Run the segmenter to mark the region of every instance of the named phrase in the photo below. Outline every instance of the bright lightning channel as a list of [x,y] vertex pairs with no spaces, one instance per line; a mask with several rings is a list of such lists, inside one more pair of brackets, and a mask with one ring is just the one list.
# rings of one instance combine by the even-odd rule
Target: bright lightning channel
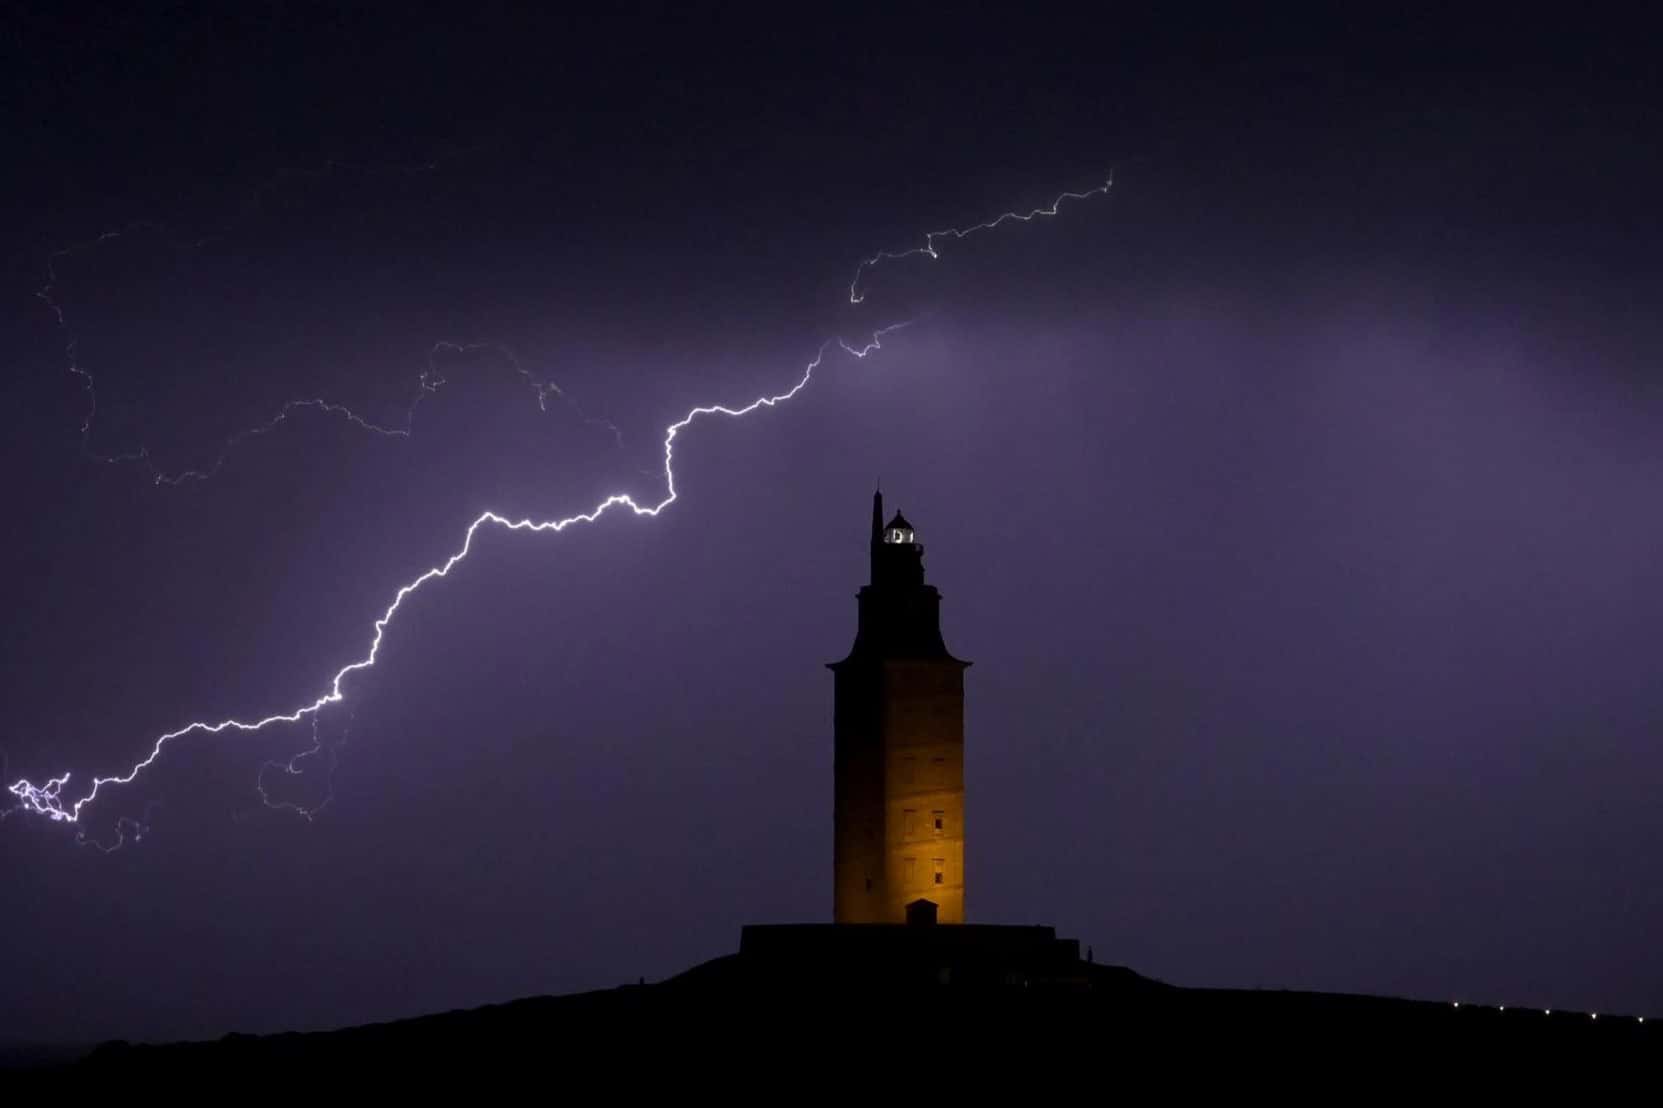
[[859,286],[866,272],[886,260],[899,260],[919,256],[927,256],[933,260],[939,257],[935,240],[942,239],[961,240],[978,232],[992,230],[1008,222],[1029,223],[1040,217],[1056,217],[1064,201],[1083,201],[1095,196],[1106,195],[1114,185],[1112,171],[1103,184],[1087,190],[1060,193],[1049,206],[1034,209],[1027,212],[1007,211],[989,220],[971,226],[926,232],[922,246],[898,251],[881,251],[862,261],[857,268],[849,286],[849,303],[858,305],[864,301],[865,294]]
[[[375,666],[387,627],[407,599],[430,582],[445,577],[471,553],[476,535],[487,525],[513,531],[560,533],[578,523],[592,523],[614,509],[626,508],[636,516],[656,517],[678,499],[673,468],[673,448],[678,435],[700,417],[717,415],[739,418],[759,409],[783,404],[805,389],[833,344],[860,360],[881,348],[883,338],[909,325],[907,320],[874,331],[867,343],[856,347],[841,339],[825,341],[794,384],[782,393],[762,396],[741,407],[714,405],[695,407],[666,428],[664,439],[665,496],[656,503],[643,505],[626,493],[611,494],[587,511],[556,520],[513,519],[485,510],[469,524],[460,547],[448,558],[402,586],[376,622],[367,655],[338,669],[327,691],[306,705],[251,721],[228,719],[216,722],[196,721],[157,737],[146,757],[122,774],[94,778],[86,794],[67,804],[62,791],[72,777],[67,772],[38,786],[23,778],[7,788],[25,810],[47,817],[54,822],[77,823],[85,807],[95,801],[104,786],[129,784],[155,762],[171,741],[195,734],[216,735],[227,731],[254,732],[276,724],[295,724],[344,699],[343,684],[352,674]],[[125,835],[118,826],[118,840],[110,849],[120,846]]]
[[[778,394],[761,396],[742,406],[710,405],[695,407],[664,430],[664,497],[655,503],[644,505],[625,492],[609,495],[587,511],[555,520],[512,519],[487,509],[469,523],[459,548],[445,560],[400,587],[375,623],[367,654],[336,671],[327,690],[309,704],[254,720],[195,721],[156,737],[147,755],[124,773],[93,778],[91,786],[81,797],[69,802],[63,793],[72,776],[68,771],[37,786],[25,777],[7,787],[21,809],[59,823],[76,824],[105,787],[129,784],[157,760],[169,742],[191,735],[217,735],[228,731],[255,732],[277,724],[292,724],[311,717],[315,725],[319,711],[344,699],[344,683],[352,674],[374,667],[387,629],[407,598],[434,580],[444,578],[471,553],[476,535],[486,526],[512,531],[560,533],[577,524],[590,524],[616,509],[626,509],[636,516],[656,517],[679,498],[673,468],[674,443],[681,432],[703,416],[739,417],[784,403],[805,389],[833,345],[859,360],[881,349],[883,338],[911,324],[905,320],[873,331],[865,344],[854,346],[840,338],[823,343],[793,385]],[[1109,192],[1113,175],[1103,185],[1085,191],[1061,193],[1050,206],[1023,213],[1011,211],[977,225],[927,233],[923,247],[879,253],[861,263],[850,286],[850,303],[859,304],[865,298],[858,285],[865,271],[885,260],[897,260],[918,255],[937,258],[936,239],[958,239],[1011,222],[1030,222],[1040,216],[1056,216],[1064,200],[1083,200]],[[408,429],[388,429],[362,421],[342,407],[319,401],[290,401],[271,422],[241,434],[243,438],[272,428],[296,408],[310,407],[345,416],[378,433],[408,435]],[[75,364],[75,338],[69,334],[70,371],[83,377],[93,400],[81,429],[88,436],[97,404],[91,375]],[[319,752],[321,738],[314,748],[284,762],[266,762],[262,768],[296,774],[299,760]],[[142,833],[143,825],[120,819],[115,843],[102,849],[115,850],[126,840],[123,828],[131,823]],[[315,810],[287,804],[272,805],[262,786],[259,790],[267,805],[291,808],[309,817]],[[63,311],[48,295],[50,283],[42,296],[64,325]],[[547,394],[534,381],[541,403]]]

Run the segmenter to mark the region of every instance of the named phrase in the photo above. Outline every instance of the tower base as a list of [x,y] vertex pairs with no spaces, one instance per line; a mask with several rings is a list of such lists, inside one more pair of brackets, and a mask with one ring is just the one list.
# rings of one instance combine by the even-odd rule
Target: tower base
[[791,924],[743,926],[738,960],[757,976],[786,987],[799,984],[882,985],[942,985],[976,987],[1038,986],[1087,988],[1092,978],[1089,964],[1081,961],[1078,941],[1058,938],[1052,926],[1028,926],[902,924]]

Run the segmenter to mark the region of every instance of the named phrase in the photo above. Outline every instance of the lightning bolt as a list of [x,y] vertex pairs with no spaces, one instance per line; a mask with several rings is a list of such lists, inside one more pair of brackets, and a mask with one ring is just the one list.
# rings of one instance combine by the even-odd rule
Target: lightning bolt
[[[290,811],[310,821],[329,804],[333,797],[333,775],[338,763],[337,751],[345,741],[344,735],[334,743],[326,745],[321,733],[319,715],[314,714],[311,719],[313,745],[285,760],[269,760],[263,763],[256,779],[256,788],[265,807],[275,810]],[[300,777],[306,775],[301,763],[321,756],[326,758],[326,786],[324,798],[317,803],[309,806],[295,801],[273,800],[266,788],[266,773],[273,770],[289,777]]]
[[[585,511],[554,520],[513,519],[490,510],[483,511],[468,524],[459,547],[447,558],[400,587],[376,621],[366,654],[338,669],[324,692],[302,706],[251,720],[195,721],[156,737],[146,755],[123,773],[92,778],[90,787],[77,799],[67,800],[64,791],[73,776],[67,772],[36,785],[25,777],[6,787],[20,809],[59,823],[74,824],[107,787],[129,784],[159,759],[168,744],[188,736],[260,731],[271,726],[313,721],[315,746],[285,763],[265,763],[260,773],[275,767],[283,772],[298,773],[297,762],[322,750],[315,726],[320,711],[344,700],[346,683],[355,673],[374,667],[389,626],[407,599],[431,583],[446,577],[471,554],[477,536],[486,528],[535,533],[561,533],[576,525],[593,523],[609,513],[625,510],[637,517],[656,517],[679,499],[673,465],[675,444],[681,433],[701,419],[718,416],[736,420],[764,408],[772,408],[791,400],[806,388],[834,345],[859,361],[882,349],[882,339],[910,325],[910,319],[879,328],[863,344],[853,345],[840,338],[824,341],[792,385],[779,393],[761,396],[739,407],[717,404],[694,407],[666,428],[663,437],[663,498],[644,504],[627,493],[612,493]],[[973,227],[929,233],[922,248],[880,253],[862,264],[855,277],[883,259],[898,259],[924,253],[936,258],[934,239],[945,237],[959,238],[1012,221],[1028,222],[1041,215],[1055,215],[1063,199],[1083,199],[1107,192],[1112,180],[1086,192],[1062,194],[1048,209],[1037,209],[1025,215],[1011,211]],[[104,850],[118,849],[125,840],[127,825],[142,835],[143,825],[129,819],[118,821],[114,844],[94,843]],[[855,285],[851,285],[851,302],[860,303],[861,297]],[[268,806],[274,806],[261,787],[260,792]],[[288,805],[308,816],[312,813],[296,805]],[[88,842],[83,831],[77,831],[78,840]]]
[[[7,787],[25,809],[58,822],[75,823],[106,786],[129,784],[160,757],[167,744],[190,735],[217,735],[228,731],[255,732],[274,725],[298,723],[345,699],[344,684],[351,675],[375,666],[388,626],[408,598],[433,581],[444,578],[471,553],[478,532],[487,526],[512,531],[559,533],[576,524],[588,524],[617,509],[625,509],[637,516],[656,517],[678,499],[673,467],[674,444],[680,433],[699,419],[710,416],[742,417],[759,409],[783,404],[805,389],[833,344],[859,360],[880,349],[884,337],[909,325],[908,320],[876,330],[865,344],[856,347],[841,339],[824,342],[793,385],[781,393],[759,397],[744,406],[711,405],[696,407],[666,428],[664,439],[665,496],[655,503],[642,504],[626,493],[611,494],[587,511],[556,520],[511,519],[488,509],[468,525],[461,546],[445,560],[399,588],[375,624],[367,654],[337,670],[327,691],[302,707],[250,721],[230,719],[215,722],[197,721],[156,737],[147,755],[125,773],[93,778],[90,789],[80,798],[66,804],[62,790],[72,778],[68,772],[36,786],[24,778]],[[125,835],[118,826],[118,847]]]
[[1056,217],[1063,201],[1083,201],[1095,196],[1108,194],[1113,184],[1112,172],[1103,184],[1087,190],[1061,193],[1046,207],[1037,208],[1027,212],[1007,211],[989,220],[965,227],[945,229],[926,233],[921,246],[897,251],[881,251],[864,260],[858,265],[849,287],[849,303],[857,305],[864,301],[865,294],[859,286],[867,271],[887,260],[898,260],[925,255],[933,260],[940,256],[935,244],[938,239],[961,240],[979,232],[992,230],[1008,222],[1029,223],[1040,217]]

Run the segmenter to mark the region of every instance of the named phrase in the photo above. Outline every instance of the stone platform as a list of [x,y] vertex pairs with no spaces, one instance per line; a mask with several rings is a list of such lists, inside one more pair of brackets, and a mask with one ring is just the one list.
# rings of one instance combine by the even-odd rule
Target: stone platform
[[988,986],[1088,987],[1092,968],[1081,960],[1078,941],[1058,938],[1053,927],[1044,926],[857,924],[788,924],[744,926],[737,959],[751,977],[764,977],[778,984],[807,983]]

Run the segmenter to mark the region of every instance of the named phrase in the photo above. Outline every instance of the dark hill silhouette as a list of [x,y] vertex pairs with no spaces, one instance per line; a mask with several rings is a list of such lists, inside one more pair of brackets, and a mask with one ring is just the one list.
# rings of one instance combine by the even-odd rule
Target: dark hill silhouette
[[1310,992],[1181,988],[1145,978],[1129,969],[1079,959],[1077,944],[1040,927],[914,927],[875,925],[746,927],[739,952],[714,959],[662,982],[514,1002],[336,1031],[255,1036],[232,1034],[216,1041],[155,1045],[105,1044],[65,1068],[68,1076],[258,1074],[413,1073],[436,1069],[501,1073],[635,1064],[631,1079],[653,1080],[655,1062],[669,1058],[755,1059],[760,1068],[787,1056],[890,1071],[914,1065],[1010,1075],[1056,1066],[1060,1051],[1080,1051],[1081,1065],[1112,1056],[1124,1063],[1201,1048],[1240,1047],[1308,1069],[1339,1053],[1364,1051],[1410,1063],[1428,1057],[1556,1058],[1585,1050],[1622,1053],[1663,1048],[1663,1027],[1637,1018]]

